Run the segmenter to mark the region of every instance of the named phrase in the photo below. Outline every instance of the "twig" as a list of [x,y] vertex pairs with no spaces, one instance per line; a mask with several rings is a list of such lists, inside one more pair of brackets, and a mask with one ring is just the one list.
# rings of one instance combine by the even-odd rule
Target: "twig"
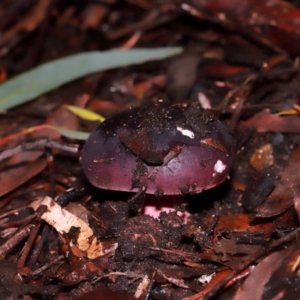
[[20,269],[24,267],[26,259],[27,259],[29,252],[30,251],[35,240],[41,225],[42,224],[37,224],[39,225],[35,226],[31,232],[29,237],[24,247],[20,258],[18,261],[18,269]]
[[49,141],[48,139],[44,138],[40,139],[33,142],[29,142],[21,145],[19,145],[11,149],[4,150],[4,151],[0,153],[0,162],[14,155],[25,151],[32,150],[40,150],[46,147],[51,149],[55,149],[67,152],[73,154],[77,154],[78,152],[78,148],[61,144],[57,142],[53,141]]
[[32,228],[36,226],[34,224],[29,224],[18,232],[10,239],[0,246],[0,259],[4,259],[5,255],[12,249],[21,241],[29,235]]

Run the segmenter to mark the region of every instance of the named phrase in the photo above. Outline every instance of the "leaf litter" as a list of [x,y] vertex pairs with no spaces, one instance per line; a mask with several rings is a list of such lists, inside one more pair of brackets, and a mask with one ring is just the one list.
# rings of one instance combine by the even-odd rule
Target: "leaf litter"
[[[125,53],[120,48],[137,48],[168,46],[185,47],[186,53],[168,60],[93,73],[76,80],[69,67],[70,82],[43,95],[46,89],[19,107],[2,107],[9,110],[1,115],[1,152],[44,138],[64,144],[82,145],[75,135],[54,133],[52,129],[41,132],[21,134],[29,128],[37,128],[46,124],[48,128],[63,128],[65,133],[90,132],[98,121],[80,119],[64,109],[67,104],[94,111],[107,119],[131,107],[162,100],[171,105],[174,101],[186,105],[200,100],[200,105],[212,108],[211,113],[228,125],[235,140],[235,159],[228,180],[213,189],[199,194],[174,197],[146,195],[144,212],[132,211],[132,194],[97,190],[89,185],[83,173],[79,157],[56,150],[21,152],[1,162],[1,296],[54,299],[56,297],[76,298],[89,292],[96,297],[109,297],[109,299],[240,299],[293,298],[298,296],[299,191],[299,70],[297,56],[299,51],[297,32],[299,24],[294,21],[300,13],[296,3],[275,1],[271,8],[265,3],[248,0],[238,10],[232,1],[216,1],[214,6],[189,1],[179,5],[170,2],[163,5],[134,1],[122,5],[109,3],[86,3],[79,8],[78,4],[16,3],[13,9],[6,0],[2,2],[0,27],[7,33],[5,41],[0,39],[1,70],[10,81],[30,68],[74,54],[97,50],[103,52]],[[222,145],[208,139],[201,142],[206,147],[221,151]],[[30,86],[12,86],[11,93]],[[18,120],[19,127],[12,127],[12,120]],[[37,13],[40,4],[44,22]],[[176,155],[170,156],[169,160],[163,160],[166,166]],[[180,217],[180,213],[188,213],[185,221]],[[85,227],[87,234],[83,238],[81,233]],[[58,80],[60,71],[53,70]],[[27,26],[31,16],[33,27]],[[154,206],[159,215],[152,215]],[[280,22],[274,16],[280,15]]]

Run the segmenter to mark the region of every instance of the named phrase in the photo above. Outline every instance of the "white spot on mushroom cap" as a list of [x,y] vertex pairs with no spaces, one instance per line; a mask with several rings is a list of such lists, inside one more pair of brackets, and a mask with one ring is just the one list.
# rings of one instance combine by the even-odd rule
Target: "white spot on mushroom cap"
[[220,160],[217,160],[217,161],[214,166],[214,172],[221,173],[225,170],[227,166]]
[[193,132],[187,129],[183,129],[183,128],[178,126],[175,128],[183,134],[183,135],[187,136],[192,139],[194,139],[195,135]]

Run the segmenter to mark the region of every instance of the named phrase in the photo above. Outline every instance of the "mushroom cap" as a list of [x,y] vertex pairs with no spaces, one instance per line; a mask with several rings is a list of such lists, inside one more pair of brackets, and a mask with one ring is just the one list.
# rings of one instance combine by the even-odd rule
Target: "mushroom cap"
[[233,158],[232,138],[225,126],[211,115],[203,110],[196,103],[189,106],[181,105],[174,105],[170,107],[155,106],[132,109],[107,120],[94,129],[88,138],[82,150],[82,162],[85,173],[90,183],[97,187],[104,189],[122,191],[138,191],[142,186],[146,186],[146,193],[160,195],[171,195],[191,193],[199,193],[204,190],[214,187],[224,181],[229,173]]

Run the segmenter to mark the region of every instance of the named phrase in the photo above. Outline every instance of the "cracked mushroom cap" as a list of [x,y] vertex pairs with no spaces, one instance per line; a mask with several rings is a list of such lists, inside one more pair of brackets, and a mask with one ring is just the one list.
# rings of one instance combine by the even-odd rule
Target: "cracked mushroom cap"
[[214,187],[224,181],[228,175],[233,161],[232,138],[225,126],[211,115],[205,112],[196,103],[189,106],[183,105],[174,105],[168,108],[160,106],[133,109],[105,121],[92,131],[82,150],[82,162],[85,173],[91,184],[102,189],[122,191],[137,191],[145,185],[146,193],[160,195],[171,195],[191,193],[199,193],[204,190]]

